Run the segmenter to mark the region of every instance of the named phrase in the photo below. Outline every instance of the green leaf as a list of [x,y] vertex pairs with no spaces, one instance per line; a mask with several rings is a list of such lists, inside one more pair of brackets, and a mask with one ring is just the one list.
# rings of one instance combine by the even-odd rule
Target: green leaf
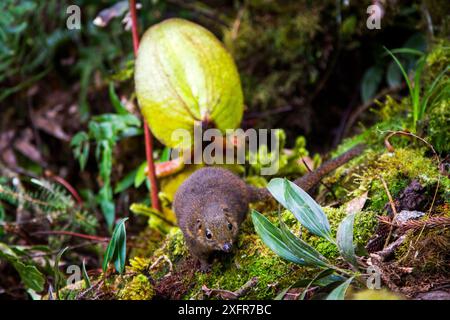
[[271,180],[267,186],[267,188],[272,195],[283,207],[287,208],[287,203],[285,199],[285,183],[284,179],[280,178],[273,178],[275,179],[271,179]]
[[79,132],[73,137],[71,141],[71,145],[73,149],[73,153],[75,158],[78,159],[81,170],[84,170],[85,167],[88,159],[90,147],[88,134],[86,132],[80,131],[82,132]]
[[[113,237],[111,237],[110,241],[107,247],[104,257],[102,266],[103,272],[106,272],[108,265],[108,264],[113,258],[115,251],[116,241],[117,240]],[[114,232],[116,231],[116,229],[115,228]],[[114,237],[114,233],[113,234]]]
[[134,184],[135,178],[138,170],[136,169],[134,169],[126,175],[123,179],[119,181],[114,189],[114,193],[117,194],[122,192],[126,190]]
[[329,267],[328,261],[315,249],[301,239],[295,236],[287,227],[280,217],[281,232],[282,238],[285,243],[293,254],[303,259],[307,265],[322,267]]
[[345,294],[348,288],[354,277],[351,277],[343,283],[337,287],[327,296],[326,300],[344,300],[345,296]]
[[400,71],[398,67],[394,61],[390,62],[392,63],[389,63],[386,76],[386,80],[390,88],[392,88],[400,85],[402,76]]
[[[441,80],[450,69],[450,66],[447,66],[434,80],[430,86],[428,87],[424,96],[422,99],[422,103],[421,108],[422,112],[425,113],[430,97],[434,94],[435,90],[440,87],[439,86]],[[441,91],[445,91],[446,89],[445,88]],[[448,91],[448,87],[447,85],[447,89]]]
[[282,300],[286,294],[292,287],[292,285],[282,290],[274,299],[276,301]]
[[109,179],[112,169],[112,149],[110,145],[107,141],[101,141],[99,145],[100,145],[101,151],[100,174],[104,182],[109,181]]
[[284,259],[301,265],[306,265],[305,260],[293,254],[287,245],[283,242],[282,237],[281,231],[277,228],[265,217],[258,212],[252,209],[252,219],[255,229],[257,233],[260,237],[263,242],[273,251],[278,255]]
[[288,287],[282,290],[273,300],[282,300],[286,293],[292,288],[296,288],[309,287],[313,285],[324,287],[336,282],[341,282],[345,281],[345,278],[337,274],[335,274],[333,269],[325,269],[315,276],[313,279],[309,278],[305,278],[297,281]]
[[171,148],[167,147],[165,147],[162,152],[160,157],[159,160],[161,162],[169,161],[170,159],[171,152]]
[[385,47],[384,48],[388,54],[392,57],[395,63],[396,63],[400,70],[407,84],[411,97],[412,99],[413,95],[413,89],[411,83],[407,74],[403,66],[396,56],[390,50]]
[[382,73],[383,75],[382,69],[376,66],[373,66],[367,70],[363,76],[361,84],[361,97],[364,103],[365,103],[371,100],[377,91],[382,79]]
[[60,283],[62,280],[61,273],[59,269],[59,266],[60,260],[65,251],[69,248],[67,247],[65,247],[58,253],[55,259],[53,270],[54,274],[54,283],[56,295],[56,296],[59,300],[59,293]]
[[30,296],[32,300],[42,300],[42,296],[38,294],[37,294],[35,290],[29,288],[28,290],[27,288],[27,292]]
[[424,55],[424,52],[422,51],[410,48],[397,48],[399,49],[394,49],[390,51],[393,53],[407,54],[414,55],[419,56],[419,57]]
[[142,184],[146,179],[146,172],[147,162],[143,162],[138,168],[135,176],[134,183],[134,187],[137,188],[141,186]]
[[112,104],[115,110],[118,114],[127,114],[129,113],[126,109],[122,104],[115,91],[113,82],[110,82],[109,85],[109,97]]
[[31,264],[27,264],[19,259],[11,248],[4,243],[0,243],[0,258],[5,260],[9,262],[17,271],[23,283],[26,287],[35,291],[39,292],[43,291],[45,282],[45,277],[35,266]]
[[121,273],[125,270],[126,256],[126,231],[124,223],[123,223],[119,225],[120,230],[119,235],[117,239],[116,252],[114,264],[117,272]]
[[310,286],[314,284],[317,280],[327,277],[332,274],[333,274],[334,270],[332,269],[325,269],[316,275],[309,283],[305,288],[300,297],[299,298],[300,300],[304,300],[305,297]]
[[102,267],[104,272],[106,272],[109,262],[113,261],[117,272],[121,273],[125,270],[126,250],[126,232],[125,223],[129,218],[123,218],[116,224],[105,254]]
[[[313,198],[312,198],[303,190],[292,182],[285,179],[284,182],[284,197],[286,201],[286,208],[291,211],[300,223],[312,233],[328,240],[333,243],[335,243],[331,236],[331,231],[328,219],[322,209]],[[269,185],[273,182],[271,181]]]
[[356,267],[358,266],[356,258],[355,251],[353,243],[353,229],[355,214],[351,214],[346,216],[340,224],[337,231],[337,245],[342,256],[345,260],[351,264]]
[[25,264],[19,260],[13,260],[11,262],[16,270],[17,270],[25,286],[37,292],[43,291],[45,282],[45,278],[43,274],[34,266]]
[[102,212],[108,227],[109,231],[111,231],[114,222],[115,216],[115,205],[113,201],[107,198],[102,198],[102,193],[99,195],[101,196],[100,205]]
[[92,287],[89,277],[87,273],[85,263],[85,259],[83,259],[82,264],[82,273],[86,289],[88,289]]
[[419,52],[420,53],[424,53],[427,49],[427,41],[426,36],[422,33],[419,32],[414,34],[410,37],[408,39],[403,45],[402,47],[407,49],[411,49]]

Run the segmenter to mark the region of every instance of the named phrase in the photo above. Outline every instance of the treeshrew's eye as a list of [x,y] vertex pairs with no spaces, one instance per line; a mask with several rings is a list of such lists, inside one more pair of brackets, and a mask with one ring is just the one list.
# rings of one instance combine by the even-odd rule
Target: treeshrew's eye
[[211,239],[212,237],[212,232],[211,234],[210,230],[206,230],[206,237],[207,239]]
[[232,230],[233,227],[231,223],[228,223],[228,229],[231,230]]

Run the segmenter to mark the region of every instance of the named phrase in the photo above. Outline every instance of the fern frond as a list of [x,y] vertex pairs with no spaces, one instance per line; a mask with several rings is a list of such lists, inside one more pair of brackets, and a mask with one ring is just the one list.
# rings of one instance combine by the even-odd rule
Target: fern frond
[[3,200],[15,206],[21,205],[25,208],[30,209],[36,209],[40,212],[47,215],[51,220],[65,223],[69,227],[73,229],[80,229],[88,233],[94,233],[97,226],[98,222],[95,216],[85,211],[78,207],[70,194],[61,186],[46,180],[31,179],[31,182],[37,187],[35,191],[30,192],[22,190],[19,191],[5,184],[0,183],[0,200]]

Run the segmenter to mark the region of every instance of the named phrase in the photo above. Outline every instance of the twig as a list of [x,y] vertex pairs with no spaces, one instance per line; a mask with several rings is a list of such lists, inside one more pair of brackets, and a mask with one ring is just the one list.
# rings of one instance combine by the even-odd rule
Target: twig
[[398,238],[398,239],[382,250],[376,253],[379,257],[380,256],[382,261],[386,261],[394,252],[405,240],[406,239],[406,235],[402,235],[402,236]]
[[55,230],[51,231],[37,231],[32,233],[33,235],[38,234],[58,235],[64,235],[81,238],[96,241],[103,242],[107,242],[111,239],[106,237],[101,237],[90,235],[83,234],[69,231],[59,230]]
[[[161,212],[161,207],[159,202],[158,193],[158,189],[155,171],[155,167],[153,159],[153,137],[151,133],[147,123],[145,119],[143,120],[144,124],[145,144],[146,157],[148,169],[148,177],[151,186],[150,195],[152,203],[152,207],[157,210]],[[129,0],[129,7],[132,23],[132,31],[133,45],[135,57],[137,57],[139,44],[137,25],[136,4],[136,0]]]
[[150,266],[149,266],[148,270],[152,270],[153,269],[163,260],[164,260],[168,263],[169,267],[169,272],[163,277],[167,277],[170,276],[173,270],[173,265],[171,261],[166,255],[162,255]]
[[234,292],[238,298],[245,295],[251,288],[255,287],[259,280],[257,277],[254,277],[252,278],[240,288]]
[[375,101],[378,100],[387,95],[401,90],[404,86],[405,85],[400,85],[395,87],[387,88],[382,90],[371,99],[356,108],[355,112],[352,113],[344,127],[343,134],[344,136],[348,131],[353,125],[361,114],[374,104]]
[[[59,253],[61,249],[60,249],[49,252],[41,252],[33,254],[27,254],[31,259],[41,257],[51,256],[55,255]],[[87,241],[76,245],[70,246],[68,246],[68,250],[71,251],[75,249],[81,248],[92,245],[92,243],[91,241]]]
[[251,288],[255,287],[259,280],[258,277],[253,277],[248,281],[240,288],[237,290],[233,292],[228,290],[218,289],[210,289],[205,285],[201,286],[203,291],[208,297],[213,295],[219,295],[222,299],[235,300],[241,297],[247,293]]
[[242,18],[245,11],[245,6],[244,6],[239,9],[239,10],[236,18],[232,26],[231,33],[231,37],[233,41],[237,38],[239,30],[241,23]]
[[83,205],[83,201],[79,194],[76,190],[68,181],[61,177],[48,170],[45,171],[45,176],[51,179],[65,187],[71,194],[75,199],[79,205]]
[[[397,216],[397,211],[393,199],[386,183],[382,176],[380,175],[379,177],[387,194],[389,201],[390,205],[394,215],[393,216],[392,221],[394,221],[396,216]],[[389,231],[389,232],[384,245],[383,248],[386,248],[390,240],[391,235],[393,230],[393,225],[391,225]]]
[[101,279],[95,284],[85,290],[80,292],[76,297],[76,300],[80,300],[84,298],[87,294],[103,285],[104,281],[105,280]]

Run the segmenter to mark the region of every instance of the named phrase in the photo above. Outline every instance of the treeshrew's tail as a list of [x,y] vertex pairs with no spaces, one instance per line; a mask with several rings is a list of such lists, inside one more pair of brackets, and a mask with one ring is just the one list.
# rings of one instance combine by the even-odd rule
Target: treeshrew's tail
[[[308,173],[297,179],[293,182],[307,192],[310,192],[325,176],[349,161],[362,153],[365,148],[365,144],[359,144],[337,157],[329,160],[324,163],[318,168],[313,171]],[[252,202],[259,201],[269,198],[271,196],[269,192],[266,188],[257,188],[249,186],[250,197]]]
[[365,148],[365,144],[358,144],[346,152],[339,156],[335,158],[329,160],[324,163],[318,168],[311,172],[310,172],[295,180],[294,183],[300,187],[307,192],[308,192],[313,188],[328,174],[341,166],[362,153]]

